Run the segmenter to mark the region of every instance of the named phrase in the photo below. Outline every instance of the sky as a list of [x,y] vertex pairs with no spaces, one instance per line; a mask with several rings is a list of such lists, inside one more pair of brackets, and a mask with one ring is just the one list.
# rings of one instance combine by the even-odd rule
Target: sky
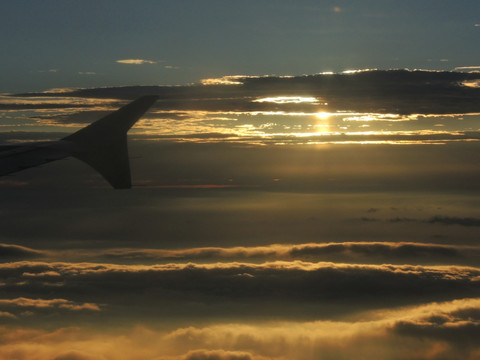
[[0,161],[4,147],[61,139],[143,95],[159,95],[159,99],[127,134],[133,189],[115,191],[97,172],[77,159],[69,158],[0,177],[0,360],[201,360],[480,359],[480,62],[480,4],[475,1],[163,1],[4,1],[0,3],[0,35],[4,55],[0,59]]
[[[204,78],[219,77],[226,75],[296,75],[364,68],[396,68],[452,70],[458,67],[478,66],[479,4],[475,1],[466,0],[454,1],[434,0],[378,1],[296,1],[272,0],[252,1],[194,0],[170,1],[143,0],[138,2],[120,0],[90,1],[15,1],[3,1],[0,7],[0,32],[3,53],[7,54],[0,61],[2,71],[1,92],[35,91],[58,87],[84,87],[130,85],[178,85],[197,82]],[[143,60],[141,65],[120,61]]]

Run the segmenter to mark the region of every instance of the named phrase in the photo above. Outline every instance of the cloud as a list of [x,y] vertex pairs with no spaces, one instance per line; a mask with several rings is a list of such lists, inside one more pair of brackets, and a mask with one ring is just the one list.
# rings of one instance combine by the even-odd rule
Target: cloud
[[156,64],[156,61],[141,59],[123,59],[121,60],[116,60],[117,63],[124,64],[140,65],[147,64]]
[[480,335],[480,307],[477,305],[465,306],[463,307],[443,311],[439,309],[425,316],[412,319],[398,320],[392,328],[392,331],[400,335],[418,338],[441,340],[452,344],[460,349],[466,347],[471,348],[478,347],[478,339]]
[[[22,297],[1,301],[0,305],[73,310],[99,310],[97,304],[105,304],[104,316],[148,317],[188,317],[213,318],[227,316],[251,317],[310,318],[327,318],[341,313],[346,314],[378,307],[379,302],[385,308],[431,300],[444,300],[461,297],[480,296],[480,269],[472,267],[403,265],[355,265],[293,261],[277,261],[258,264],[250,264],[234,262],[206,264],[122,265],[91,263],[58,263],[24,262],[0,264],[0,275],[4,280],[3,292],[7,297],[11,294],[29,294],[30,298]],[[59,299],[47,300],[33,300],[32,298],[46,298],[53,287]],[[53,277],[31,276],[36,273],[47,273],[51,271],[61,274]]]
[[[393,223],[402,222],[408,222],[412,223],[419,222],[424,222],[432,224],[453,225],[458,225],[468,227],[473,227],[480,226],[480,218],[464,217],[464,218],[448,216],[436,215],[428,219],[424,220],[414,218],[398,217],[388,219],[388,221]],[[374,218],[362,217],[358,220],[365,222],[380,221],[380,219]]]
[[473,80],[471,81],[466,81],[461,84],[464,86],[474,88],[480,88],[480,80]]
[[189,352],[184,356],[184,360],[253,360],[252,354],[245,352],[232,351],[218,350],[195,350]]
[[44,252],[21,246],[16,245],[2,244],[0,242],[0,260],[4,260],[9,259],[7,260],[34,258],[45,256],[46,253]]
[[480,66],[461,66],[463,67],[458,67],[454,68],[455,72],[457,70],[463,71],[461,70],[471,70],[475,71],[476,70],[480,70]]
[[471,227],[475,227],[480,226],[480,218],[473,218],[467,217],[463,218],[455,217],[443,216],[437,215],[427,220],[428,222],[433,224],[435,223],[439,223],[445,225],[457,225]]
[[[131,99],[147,94],[159,95],[164,101],[157,102],[156,107],[163,110],[195,110],[212,111],[263,112],[274,111],[278,112],[315,114],[319,112],[349,111],[388,114],[445,114],[476,113],[480,112],[479,93],[474,89],[466,88],[459,85],[466,81],[474,81],[479,79],[479,75],[475,73],[436,71],[373,70],[356,72],[349,74],[323,74],[299,76],[230,76],[219,79],[210,79],[202,84],[183,86],[144,86],[113,88],[79,89],[61,96]],[[254,102],[259,98],[269,98],[278,96],[287,97],[298,96],[315,98],[328,105],[321,106],[309,103],[288,103],[280,104]],[[125,64],[150,64],[156,62],[140,59],[116,60]],[[22,96],[46,96],[42,93],[22,94]],[[474,67],[461,67],[456,70],[470,69]]]
[[[129,260],[135,262],[144,262],[148,260],[157,261],[195,261],[246,261],[288,260],[321,261],[329,261],[347,263],[361,263],[365,264],[372,263],[380,264],[385,263],[402,264],[407,263],[418,264],[418,262],[433,264],[462,264],[477,265],[480,259],[480,248],[472,246],[461,246],[437,244],[431,244],[404,242],[395,243],[383,242],[340,242],[338,243],[312,243],[291,245],[283,244],[277,244],[266,246],[224,248],[220,247],[209,247],[171,250],[153,249],[112,249],[96,252],[94,256],[111,260]],[[84,258],[90,257],[89,253],[83,253]],[[60,253],[55,257],[60,258],[65,256]]]
[[[253,353],[274,358],[284,356],[288,358],[326,359],[337,358],[369,358],[375,355],[385,359],[422,358],[432,358],[432,348],[438,349],[433,359],[454,358],[468,358],[468,354],[475,354],[479,348],[477,331],[468,332],[469,327],[476,327],[479,319],[479,299],[465,299],[465,300],[442,303],[434,303],[392,311],[377,318],[348,322],[337,321],[323,322],[262,324],[258,325],[232,324],[197,328],[191,327],[178,330],[169,334],[169,339],[175,344],[186,346],[200,346],[211,341],[218,345],[237,350],[248,349]],[[434,331],[414,331],[406,324],[440,324],[440,335]],[[441,323],[443,318],[449,318],[448,322]]]
[[146,326],[126,326],[109,328],[73,327],[44,330],[26,327],[0,327],[0,358],[14,358],[12,354],[22,354],[24,359],[33,358],[40,360],[55,359],[69,360],[112,359],[120,360],[139,359],[172,360],[316,360],[362,358],[379,358],[388,360],[403,359],[447,359],[474,358],[480,350],[478,342],[478,324],[480,320],[480,298],[438,302],[380,312],[366,313],[353,320],[346,319],[323,321],[264,321],[213,323],[201,326],[174,326],[160,331]]
[[373,242],[371,243],[348,243],[326,244],[316,244],[294,247],[291,251],[291,256],[300,258],[306,260],[320,259],[325,256],[333,261],[353,262],[358,261],[369,263],[377,261],[384,262],[403,263],[407,262],[415,263],[428,261],[437,262],[454,263],[457,261],[463,262],[470,254],[472,257],[471,265],[475,264],[477,258],[480,254],[477,248],[463,247],[465,248],[446,245],[411,243],[381,243]]
[[13,314],[9,312],[1,311],[0,312],[0,318],[15,318],[17,317]]
[[66,309],[74,311],[83,310],[100,311],[99,306],[91,303],[77,304],[71,301],[64,299],[34,299],[26,298],[20,297],[22,298],[8,299],[0,299],[0,307],[22,307],[43,309],[50,308],[55,308]]

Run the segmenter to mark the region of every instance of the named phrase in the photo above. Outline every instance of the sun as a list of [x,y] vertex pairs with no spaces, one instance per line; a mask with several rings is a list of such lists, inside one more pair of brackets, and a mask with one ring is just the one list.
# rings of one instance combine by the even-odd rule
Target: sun
[[316,113],[315,116],[319,119],[328,119],[331,115],[330,113],[326,112],[318,112],[320,113]]

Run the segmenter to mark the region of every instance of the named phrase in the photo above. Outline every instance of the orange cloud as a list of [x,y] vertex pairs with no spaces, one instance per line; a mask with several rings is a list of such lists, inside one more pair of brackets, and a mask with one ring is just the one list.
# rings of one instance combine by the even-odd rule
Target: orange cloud
[[[163,360],[321,360],[336,358],[365,358],[400,359],[412,358],[433,359],[446,358],[450,359],[463,358],[475,359],[480,350],[480,346],[474,337],[479,328],[480,298],[474,298],[402,308],[373,319],[371,312],[354,320],[298,322],[219,323],[201,327],[194,326],[161,331],[139,326],[124,330],[115,330],[88,328],[62,328],[52,331],[13,327],[0,327],[0,359],[75,360],[99,359],[132,360],[148,359]],[[469,337],[465,338],[465,329],[474,330]]]
[[13,314],[8,312],[0,311],[0,318],[4,317],[5,318],[15,318],[17,317]]
[[33,299],[21,297],[20,298],[10,299],[0,299],[0,306],[14,306],[21,307],[44,308],[62,308],[72,310],[86,310],[101,311],[98,305],[90,303],[76,304],[71,301],[64,299]]

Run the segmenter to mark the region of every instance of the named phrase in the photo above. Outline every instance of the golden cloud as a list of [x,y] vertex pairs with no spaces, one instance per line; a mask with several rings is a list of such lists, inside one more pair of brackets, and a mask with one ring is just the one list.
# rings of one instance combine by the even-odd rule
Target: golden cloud
[[141,59],[123,59],[121,60],[116,60],[117,63],[126,64],[140,65],[145,64],[156,64],[156,61]]
[[[475,298],[403,308],[383,314],[381,318],[373,319],[370,313],[354,321],[278,322],[234,323],[214,324],[202,327],[193,326],[162,331],[140,326],[121,331],[89,328],[62,328],[53,331],[14,327],[0,327],[0,359],[12,359],[14,354],[23,354],[17,359],[98,359],[135,360],[139,359],[174,360],[257,360],[302,359],[306,360],[340,358],[374,358],[391,359],[420,358],[424,359],[453,358],[474,358],[480,352],[480,345],[470,340],[458,341],[466,328],[478,328],[480,319],[480,298]],[[452,339],[444,337],[438,329],[448,331]],[[416,330],[421,329],[413,335],[407,331]]]
[[53,308],[53,307],[66,309],[71,310],[84,310],[101,311],[98,305],[90,303],[76,304],[74,302],[64,299],[33,299],[20,297],[13,299],[0,299],[0,306],[13,306],[20,307],[43,308]]

